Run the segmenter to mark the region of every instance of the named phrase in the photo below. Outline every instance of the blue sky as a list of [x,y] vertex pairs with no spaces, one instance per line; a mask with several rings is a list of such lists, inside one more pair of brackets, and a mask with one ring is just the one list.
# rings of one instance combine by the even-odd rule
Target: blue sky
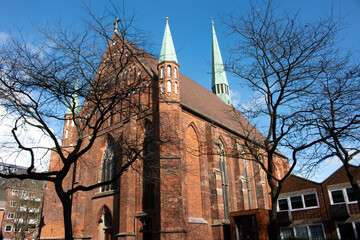
[[[128,14],[135,12],[135,25],[139,28],[150,32],[153,45],[152,53],[159,54],[165,25],[165,18],[169,16],[169,22],[181,72],[208,89],[210,89],[211,79],[211,18],[214,19],[217,35],[224,61],[228,55],[227,49],[231,47],[232,39],[225,34],[226,30],[218,18],[225,13],[236,13],[249,7],[248,0],[163,0],[129,0],[119,1],[112,1],[121,7],[123,3]],[[85,14],[83,3],[87,4],[97,13],[101,14],[105,8],[110,6],[109,2],[97,0],[64,0],[60,1],[50,0],[19,0],[15,1],[5,0],[0,0],[0,42],[9,32],[15,32],[19,29],[23,32],[25,37],[35,37],[35,32],[32,26],[43,25],[60,16],[64,24],[76,24]],[[348,24],[347,28],[341,33],[343,47],[359,51],[360,37],[360,0],[274,0],[273,2],[287,10],[299,11],[300,16],[305,23],[319,16],[325,16],[333,7],[335,13],[345,17],[344,22]],[[239,86],[240,80],[227,73],[230,88],[234,94],[232,100],[237,103],[246,103],[248,94],[247,90]]]

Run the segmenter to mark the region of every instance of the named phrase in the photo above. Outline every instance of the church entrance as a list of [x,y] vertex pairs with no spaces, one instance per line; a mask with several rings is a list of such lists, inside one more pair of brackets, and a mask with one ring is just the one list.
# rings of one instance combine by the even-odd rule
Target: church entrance
[[112,219],[110,211],[107,207],[104,207],[104,209],[102,212],[102,214],[100,219],[98,222],[99,235],[98,238],[100,240],[111,240],[112,238]]
[[258,234],[258,232],[256,220],[256,216],[254,215],[248,215],[246,216],[234,217],[236,228],[236,240],[255,240],[259,239]]
[[269,214],[269,210],[261,209],[254,209],[252,210],[247,210],[235,212],[230,213],[230,217],[231,239],[242,240],[269,240],[268,234]]

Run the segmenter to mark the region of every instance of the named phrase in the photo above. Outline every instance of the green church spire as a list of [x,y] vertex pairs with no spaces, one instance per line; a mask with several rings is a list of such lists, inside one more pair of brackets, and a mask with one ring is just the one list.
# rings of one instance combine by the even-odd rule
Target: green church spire
[[220,50],[216,35],[214,26],[214,22],[212,22],[212,91],[227,104],[231,106],[230,100],[228,83],[226,75]]
[[[75,90],[70,99],[69,98],[70,108],[69,106],[65,114],[73,114],[73,108],[75,114],[78,115],[80,111],[80,101],[78,93],[79,87],[78,81],[77,79],[75,86],[74,90]],[[74,105],[75,103],[75,107]]]
[[177,63],[177,59],[175,50],[171,34],[170,29],[168,22],[168,18],[166,18],[166,25],[163,39],[160,56],[159,61],[159,63],[166,61],[171,61]]

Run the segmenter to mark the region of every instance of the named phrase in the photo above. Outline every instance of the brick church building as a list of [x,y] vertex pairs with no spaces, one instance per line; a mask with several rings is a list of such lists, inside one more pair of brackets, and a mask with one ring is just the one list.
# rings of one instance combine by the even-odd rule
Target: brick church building
[[[261,142],[264,137],[252,124],[233,108],[230,102],[229,88],[213,24],[212,26],[212,93],[178,71],[182,62],[178,62],[169,26],[167,21],[159,60],[146,52],[142,58],[134,58],[123,73],[128,76],[127,81],[136,81],[139,77],[147,82],[132,97],[141,104],[142,114],[115,114],[101,130],[96,141],[83,160],[79,162],[73,170],[69,182],[73,186],[80,183],[94,183],[104,181],[111,178],[113,170],[122,159],[120,139],[137,138],[145,146],[141,157],[114,183],[86,192],[77,192],[73,197],[73,238],[86,239],[215,239],[230,239],[230,213],[239,211],[270,208],[269,190],[264,173],[256,163],[248,160],[248,153],[241,147],[245,141]],[[53,185],[49,183],[46,189],[43,212],[45,225],[42,230],[41,239],[63,238],[64,234],[61,204],[54,191]],[[68,119],[64,124],[63,146],[72,146],[76,129]],[[288,168],[287,159],[278,152],[277,161],[278,174],[283,174]],[[116,28],[107,52],[121,43],[121,37]],[[160,139],[168,139],[159,143],[149,144],[149,136],[156,136]],[[50,164],[51,169],[55,168],[57,159],[53,153]],[[77,114],[85,114],[86,101]],[[64,117],[71,119],[73,113],[69,110]],[[80,106],[78,98],[74,103]]]

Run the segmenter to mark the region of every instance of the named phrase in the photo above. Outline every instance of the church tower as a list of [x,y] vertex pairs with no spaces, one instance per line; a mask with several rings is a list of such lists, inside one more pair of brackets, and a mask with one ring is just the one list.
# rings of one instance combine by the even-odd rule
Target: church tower
[[70,99],[68,99],[70,105],[67,110],[65,114],[65,118],[63,134],[62,143],[63,146],[67,146],[71,144],[74,138],[73,137],[75,133],[76,134],[74,118],[78,115],[79,115],[80,111],[80,101],[78,93],[79,88],[78,81],[77,81],[75,85],[74,91]]
[[181,143],[180,139],[181,133],[181,121],[180,92],[180,81],[179,67],[167,17],[166,17],[166,23],[160,56],[157,68],[158,72],[159,90],[159,117],[157,126],[159,126],[159,134],[161,143],[159,155],[160,167],[160,202],[159,215],[155,216],[161,219],[159,233],[160,231],[160,239],[186,239],[186,230],[184,224],[186,218],[184,210],[184,198],[182,197],[184,186],[183,174],[181,174],[181,154],[180,147]]
[[166,18],[166,24],[160,55],[158,66],[159,88],[160,98],[166,101],[172,101],[179,102],[180,99],[179,94],[180,85],[179,87],[179,66],[171,34],[170,29],[168,22],[168,18]]
[[229,93],[229,87],[226,75],[220,50],[216,35],[214,26],[214,22],[212,22],[212,92],[214,93],[220,98],[228,105],[231,105]]

